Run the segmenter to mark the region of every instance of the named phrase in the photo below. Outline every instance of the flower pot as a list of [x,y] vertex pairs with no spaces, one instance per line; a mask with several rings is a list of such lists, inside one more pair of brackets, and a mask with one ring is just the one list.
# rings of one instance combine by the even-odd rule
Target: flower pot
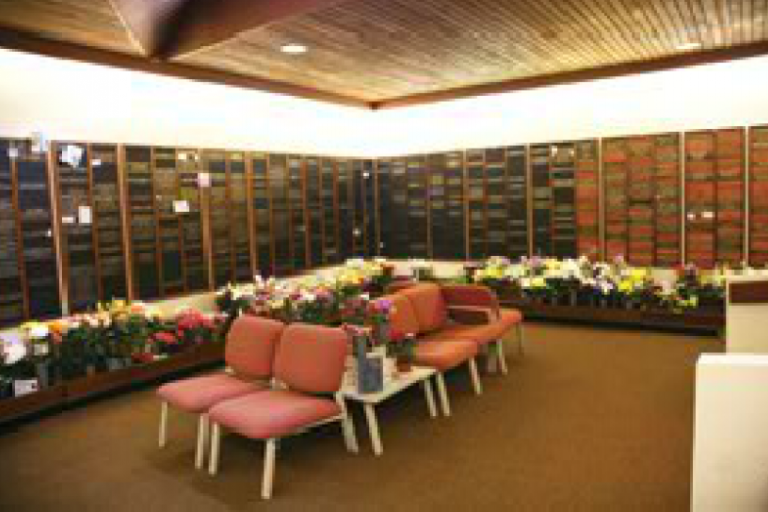
[[53,383],[53,377],[52,372],[53,366],[51,361],[41,361],[35,363],[35,372],[38,382],[40,389],[49,388]]

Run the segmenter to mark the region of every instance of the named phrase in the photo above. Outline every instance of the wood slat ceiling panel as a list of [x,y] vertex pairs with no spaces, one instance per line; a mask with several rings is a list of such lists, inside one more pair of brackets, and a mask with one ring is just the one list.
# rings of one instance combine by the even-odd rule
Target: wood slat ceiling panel
[[[754,54],[746,47],[742,55],[762,54],[768,37],[768,0],[342,0],[336,5],[314,9],[246,31],[222,43],[172,59],[178,66],[222,77],[236,75],[285,83],[299,91],[322,91],[375,104],[424,94],[431,99],[450,96],[430,93],[491,84],[531,78],[525,84],[544,82],[537,79],[637,62],[636,70],[644,63],[695,52],[676,49],[689,41],[699,43],[703,51],[723,49],[753,44]],[[110,0],[0,0],[0,26],[49,40],[60,41],[143,56]],[[311,52],[298,56],[285,55],[278,50],[285,43],[307,44]],[[182,3],[217,0],[177,0]],[[174,28],[174,22],[156,29]],[[203,20],[214,25],[223,20]]]
[[[180,58],[185,63],[275,79],[375,101],[478,84],[660,58],[681,53],[676,47],[689,41],[699,42],[705,50],[755,42],[766,38],[766,0],[420,0],[357,0],[243,33],[228,42]],[[295,41],[310,46],[310,54],[291,57],[278,52],[280,45]]]
[[130,36],[108,0],[0,0],[0,25],[32,34],[43,38],[76,43],[92,47],[134,54],[139,53]]

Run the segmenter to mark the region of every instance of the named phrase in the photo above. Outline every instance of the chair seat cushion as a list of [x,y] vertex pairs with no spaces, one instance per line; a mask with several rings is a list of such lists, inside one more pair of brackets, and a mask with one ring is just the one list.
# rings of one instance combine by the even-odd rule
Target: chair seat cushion
[[218,403],[223,401],[259,391],[267,388],[267,384],[262,382],[251,382],[242,380],[228,374],[221,373],[191,378],[165,384],[158,389],[158,395],[173,406],[188,412],[197,413],[205,412]]
[[478,346],[475,342],[468,340],[440,340],[418,342],[414,351],[414,361],[416,365],[430,367],[442,372],[456,367],[472,358],[477,354]]
[[209,414],[212,421],[248,438],[263,439],[275,438],[290,434],[319,422],[341,415],[341,409],[335,400],[306,395],[286,390],[271,390],[248,395],[221,403],[212,408]]
[[489,324],[463,324],[455,323],[449,324],[439,331],[424,336],[420,338],[426,341],[459,340],[469,340],[479,345],[485,345],[500,339],[504,337],[512,327],[522,321],[522,316],[519,311],[512,309],[503,309],[499,319]]

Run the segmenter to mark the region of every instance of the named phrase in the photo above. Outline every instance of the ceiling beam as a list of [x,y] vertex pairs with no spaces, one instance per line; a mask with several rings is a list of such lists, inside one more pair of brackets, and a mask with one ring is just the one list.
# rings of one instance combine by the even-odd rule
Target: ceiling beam
[[[166,28],[163,32],[163,39],[157,49],[155,56],[166,59],[172,59],[225,42],[243,32],[265,26],[272,23],[351,0],[182,0],[172,19],[167,21]],[[119,0],[128,3],[147,1],[152,4],[152,0]]]
[[134,42],[146,57],[153,58],[157,57],[169,38],[176,24],[176,20],[182,8],[189,0],[110,0],[113,9],[119,17],[131,36]]
[[595,68],[571,71],[554,74],[529,77],[416,94],[369,103],[373,110],[420,105],[438,102],[485,95],[505,93],[568,84],[647,73],[728,61],[745,58],[768,55],[768,40],[755,43],[720,49],[699,51],[671,56],[653,60],[625,63]]
[[370,108],[370,104],[360,99],[274,80],[253,77],[227,72],[176,63],[149,60],[143,57],[88,47],[76,44],[50,40],[0,26],[0,48],[37,54],[64,59],[98,64],[136,71],[147,72],[159,75],[193,80],[281,94],[307,99],[360,108]]

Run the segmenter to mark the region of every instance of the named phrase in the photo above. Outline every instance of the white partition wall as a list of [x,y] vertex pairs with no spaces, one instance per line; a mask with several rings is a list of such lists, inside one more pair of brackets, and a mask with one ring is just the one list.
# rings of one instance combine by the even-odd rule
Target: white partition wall
[[712,355],[703,355],[697,364],[692,497],[692,511],[697,512],[764,512],[768,510],[768,355]]
[[733,276],[728,278],[726,302],[726,352],[731,353],[761,353],[768,354],[768,300],[761,302],[760,298],[753,298],[748,301],[734,300],[734,288],[743,285],[752,286],[752,282],[758,285],[763,284],[768,288],[768,277],[762,276]]

